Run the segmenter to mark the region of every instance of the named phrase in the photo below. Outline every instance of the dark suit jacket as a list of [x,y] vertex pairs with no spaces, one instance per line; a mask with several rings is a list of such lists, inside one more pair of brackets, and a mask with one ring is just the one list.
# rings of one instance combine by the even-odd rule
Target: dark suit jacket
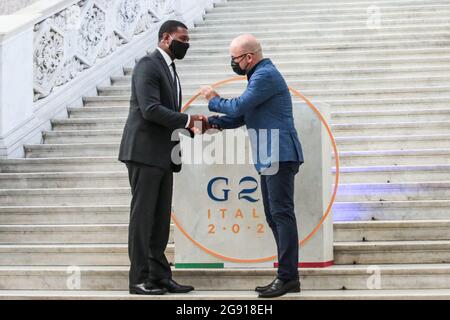
[[151,54],[144,57],[135,65],[132,78],[132,93],[128,118],[124,130],[119,153],[119,160],[123,162],[135,162],[167,169],[172,168],[175,173],[181,171],[181,165],[175,165],[171,160],[172,149],[180,143],[172,140],[173,130],[185,128],[188,119],[188,115],[180,113],[181,104],[177,104],[177,90],[169,69],[160,52],[156,50]]

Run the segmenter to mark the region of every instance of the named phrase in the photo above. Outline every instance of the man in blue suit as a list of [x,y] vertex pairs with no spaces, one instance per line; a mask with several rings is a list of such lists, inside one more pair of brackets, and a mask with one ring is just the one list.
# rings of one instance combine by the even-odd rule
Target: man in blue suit
[[[304,161],[300,142],[294,124],[291,95],[284,79],[270,59],[264,59],[261,46],[254,36],[247,34],[238,37],[232,41],[230,48],[231,60],[231,65],[235,73],[247,76],[248,85],[244,93],[239,97],[232,99],[224,99],[210,87],[201,88],[202,95],[209,101],[209,111],[225,114],[225,116],[209,118],[209,125],[214,128],[222,129],[232,129],[246,125],[248,130],[257,134],[249,134],[255,166],[261,177],[261,188],[265,213],[268,224],[273,232],[277,246],[279,266],[277,277],[271,284],[255,289],[261,298],[273,298],[292,292],[300,292],[300,286],[298,268],[298,235],[296,218],[294,208],[294,193],[295,177]],[[260,155],[267,154],[266,158]]]

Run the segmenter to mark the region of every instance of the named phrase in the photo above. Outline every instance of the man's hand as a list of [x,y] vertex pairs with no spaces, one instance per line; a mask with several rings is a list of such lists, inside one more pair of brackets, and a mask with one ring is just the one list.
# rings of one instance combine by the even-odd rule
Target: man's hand
[[204,134],[205,132],[211,128],[211,127],[208,122],[208,118],[206,116],[200,115],[191,115],[190,118],[190,122],[188,128],[195,134]]
[[203,86],[205,87],[201,87],[200,92],[203,97],[208,101],[209,101],[215,97],[219,97],[219,94],[210,86]]
[[215,129],[221,131],[223,130],[216,122],[217,119],[219,119],[219,115],[214,115],[209,118],[208,117],[208,121],[210,129]]
[[207,117],[206,117],[202,115],[190,115],[190,122],[188,126],[188,128],[192,129],[193,128],[197,125],[206,121],[207,121]]

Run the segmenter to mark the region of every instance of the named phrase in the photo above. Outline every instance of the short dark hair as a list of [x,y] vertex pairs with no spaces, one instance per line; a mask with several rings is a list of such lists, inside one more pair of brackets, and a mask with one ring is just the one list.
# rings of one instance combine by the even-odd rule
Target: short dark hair
[[173,20],[168,20],[161,25],[159,32],[159,40],[160,42],[163,38],[164,33],[168,33],[170,34],[176,31],[180,27],[186,29],[188,29],[188,27],[183,23],[179,21]]

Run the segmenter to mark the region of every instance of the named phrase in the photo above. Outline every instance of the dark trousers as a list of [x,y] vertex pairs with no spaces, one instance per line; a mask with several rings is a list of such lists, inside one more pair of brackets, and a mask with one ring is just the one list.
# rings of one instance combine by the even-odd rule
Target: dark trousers
[[136,163],[127,163],[129,178],[132,194],[129,229],[129,239],[128,248],[131,265],[129,276],[129,281],[130,285],[134,285],[163,279],[167,279],[172,277],[170,265],[165,255],[165,250],[168,243],[170,231],[171,211],[173,187],[173,174],[172,170],[166,170],[159,168]]
[[299,280],[298,265],[299,258],[298,253],[299,250],[297,224],[294,208],[294,188],[295,176],[299,170],[300,163],[296,162],[279,162],[279,171],[274,175],[261,175],[261,187],[266,218],[269,226],[272,230],[275,238],[277,248],[279,265],[278,272],[278,278],[282,280]]

